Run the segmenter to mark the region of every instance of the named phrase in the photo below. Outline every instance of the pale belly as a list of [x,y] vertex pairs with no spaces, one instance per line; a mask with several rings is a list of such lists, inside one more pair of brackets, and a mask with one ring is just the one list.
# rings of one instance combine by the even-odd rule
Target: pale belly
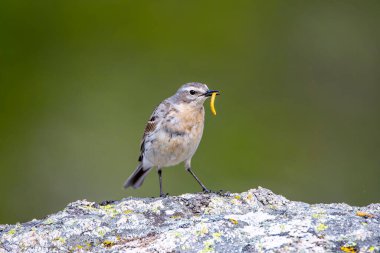
[[203,130],[203,121],[202,123],[196,124],[192,126],[191,130],[187,131],[183,134],[177,134],[162,130],[156,133],[156,138],[150,143],[150,147],[146,150],[145,154],[145,158],[149,160],[154,166],[163,167],[167,167],[176,165],[186,160],[191,158],[194,154],[200,142],[202,136]]

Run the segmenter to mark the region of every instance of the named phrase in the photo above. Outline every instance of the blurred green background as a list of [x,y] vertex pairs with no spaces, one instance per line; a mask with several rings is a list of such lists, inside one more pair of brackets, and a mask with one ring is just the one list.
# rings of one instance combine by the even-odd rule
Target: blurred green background
[[[206,103],[206,125],[203,140],[192,162],[194,170],[209,188],[217,190],[242,191],[259,186],[266,187],[291,199],[310,202],[346,202],[357,206],[380,201],[380,67],[380,1],[80,1],[3,1],[0,6],[0,223],[22,222],[58,211],[70,202],[85,198],[91,201],[118,199],[129,196],[158,196],[157,173],[151,173],[141,189],[123,191],[122,184],[137,165],[140,139],[146,122],[155,106],[165,98],[170,96],[184,83],[191,81],[203,82],[224,93],[216,99],[217,117],[212,116]],[[172,195],[201,190],[190,175],[180,166],[164,170],[164,190]]]

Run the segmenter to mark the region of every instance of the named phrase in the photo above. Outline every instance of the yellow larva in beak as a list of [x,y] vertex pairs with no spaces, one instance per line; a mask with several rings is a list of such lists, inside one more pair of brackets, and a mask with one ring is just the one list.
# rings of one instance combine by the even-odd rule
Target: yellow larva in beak
[[215,103],[215,99],[217,94],[217,92],[213,92],[211,96],[210,103],[210,107],[212,114],[216,116],[216,112],[214,104]]

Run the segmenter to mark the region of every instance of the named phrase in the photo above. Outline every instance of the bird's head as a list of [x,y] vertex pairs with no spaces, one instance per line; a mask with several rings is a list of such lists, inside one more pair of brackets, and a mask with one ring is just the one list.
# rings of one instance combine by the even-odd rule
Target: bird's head
[[206,84],[205,84],[194,82],[190,83],[188,83],[181,86],[173,97],[177,103],[184,104],[188,104],[195,107],[201,107],[207,98],[210,97],[215,91],[219,96],[219,91],[215,90],[210,90]]

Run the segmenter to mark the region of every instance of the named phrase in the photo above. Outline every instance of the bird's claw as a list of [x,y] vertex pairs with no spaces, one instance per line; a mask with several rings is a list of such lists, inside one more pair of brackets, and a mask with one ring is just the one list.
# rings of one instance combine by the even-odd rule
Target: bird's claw
[[169,196],[169,193],[160,193],[160,197],[165,198]]
[[204,189],[202,190],[204,194],[210,194],[210,193],[218,195],[228,197],[226,196],[230,196],[230,192],[225,192],[224,190],[214,191],[210,190],[206,188],[202,188]]
[[219,190],[220,191],[216,192],[216,194],[224,197],[228,197],[232,195],[231,194],[229,191]]
[[202,191],[203,193],[208,194],[208,193],[212,193],[214,192],[206,188],[203,188]]

